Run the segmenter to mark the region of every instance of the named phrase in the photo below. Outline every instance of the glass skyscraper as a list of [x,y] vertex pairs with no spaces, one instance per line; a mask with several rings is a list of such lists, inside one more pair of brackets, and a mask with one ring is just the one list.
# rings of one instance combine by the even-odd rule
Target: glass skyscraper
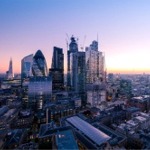
[[32,71],[33,77],[31,77],[29,83],[28,87],[29,107],[30,107],[36,110],[40,110],[43,109],[44,104],[49,101],[51,100],[52,86],[52,82],[51,77],[48,77],[47,70],[47,66],[45,58],[41,51],[42,50],[38,50],[34,56],[33,58]]
[[24,79],[22,78],[27,78],[32,76],[32,68],[33,58],[33,54],[31,54],[27,56],[22,59],[21,64],[21,78]]
[[71,90],[72,90],[78,93],[86,91],[85,90],[85,52],[74,52],[76,53],[71,53],[70,56],[70,72],[71,86]]
[[104,56],[102,52],[98,51],[98,43],[97,41],[93,41],[91,45],[88,47],[86,47],[86,83],[92,83],[99,82],[103,81],[105,77],[104,76],[105,72],[104,74]]
[[[70,89],[71,88],[71,84],[73,83],[70,83],[74,81],[71,81],[71,71],[70,73],[71,69],[71,59],[70,61],[71,58],[71,54],[73,58],[73,53],[79,52],[78,51],[78,46],[77,41],[72,35],[71,40],[71,41],[69,45],[69,50],[67,52],[67,58],[68,56],[67,61],[67,66],[68,64],[67,69],[67,85]],[[73,64],[76,65],[76,64],[77,63]],[[75,67],[73,66],[72,66],[73,68]]]
[[68,72],[67,76],[68,74],[67,82],[69,90],[75,93],[79,96],[80,96],[82,100],[82,104],[84,103],[85,99],[85,80],[86,74],[85,76],[86,71],[85,58],[86,60],[85,56],[85,52],[78,51],[78,47],[77,40],[73,37],[71,37],[71,41],[69,45],[68,56]]
[[9,69],[6,73],[6,77],[8,80],[12,80],[14,78],[13,69],[13,63],[11,58],[9,64]]
[[49,72],[52,77],[52,89],[55,90],[62,90],[64,86],[64,57],[63,50],[62,48],[54,47],[52,61],[51,69],[49,71],[51,72]]
[[32,69],[33,76],[37,77],[41,76],[39,77],[45,76],[49,75],[48,74],[46,61],[44,56],[42,52],[40,51],[42,50],[38,50],[33,58],[33,62]]

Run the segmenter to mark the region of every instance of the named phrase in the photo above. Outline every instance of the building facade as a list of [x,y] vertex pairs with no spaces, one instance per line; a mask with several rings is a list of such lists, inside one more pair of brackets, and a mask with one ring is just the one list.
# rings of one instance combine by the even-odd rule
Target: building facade
[[[71,72],[70,74],[71,70],[71,64],[70,60],[71,62],[70,58],[71,60],[71,55],[74,55],[72,54],[78,52],[78,46],[77,41],[72,35],[71,40],[71,41],[69,45],[69,50],[67,52],[67,85],[69,89],[71,86]],[[76,66],[76,63],[75,64]]]
[[37,77],[40,76],[41,77],[49,75],[48,74],[47,66],[45,58],[42,52],[40,51],[42,50],[38,50],[35,55],[34,54],[33,61],[32,70],[33,76]]
[[14,78],[13,69],[13,63],[11,58],[9,64],[9,69],[6,73],[6,77],[8,80],[12,80]]
[[51,77],[33,77],[31,78],[30,79],[30,80],[28,88],[28,94],[29,100],[28,107],[33,108],[35,110],[39,110],[43,109],[44,104],[47,102],[51,101],[52,89],[52,81]]
[[74,53],[71,53],[70,56],[70,73],[71,85],[71,89],[76,92],[78,93],[85,92],[85,52],[78,52]]
[[35,110],[39,110],[43,109],[44,104],[49,101],[51,100],[52,88],[52,81],[51,77],[48,77],[47,66],[45,58],[41,50],[38,50],[33,58],[32,72],[33,76],[34,77],[31,77],[29,82],[28,89],[28,99],[29,97],[28,103],[28,107],[30,107],[34,109]]
[[102,81],[105,80],[104,64],[104,56],[102,52],[98,51],[98,43],[97,41],[93,41],[91,45],[88,47],[86,47],[86,83],[94,83],[98,81]]
[[33,54],[31,54],[25,57],[21,60],[21,78],[24,79],[22,78],[27,78],[32,76],[32,68],[33,58]]
[[54,47],[52,61],[51,70],[50,68],[49,73],[52,77],[52,89],[55,90],[63,90],[64,86],[64,57],[63,50],[62,48]]
[[87,85],[87,103],[88,103],[90,107],[94,107],[98,108],[102,110],[103,108],[103,103],[107,102],[106,101],[106,89],[105,85],[97,83],[93,84],[91,84]]

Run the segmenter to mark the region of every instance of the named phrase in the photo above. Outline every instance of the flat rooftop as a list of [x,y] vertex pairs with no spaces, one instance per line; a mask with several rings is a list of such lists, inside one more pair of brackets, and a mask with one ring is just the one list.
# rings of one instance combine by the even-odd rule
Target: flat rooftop
[[93,126],[80,118],[78,116],[74,116],[72,117],[66,119],[66,120],[79,130],[80,130],[80,132],[84,133],[86,136],[98,145],[100,146],[102,144],[106,142],[110,139],[112,138],[106,134]]
[[141,116],[136,116],[138,117],[134,117],[139,121],[142,122],[146,121],[146,118],[145,118]]
[[57,132],[55,136],[56,140],[57,149],[60,150],[68,150],[66,149],[70,150],[68,149],[72,150],[76,150],[79,149],[76,142],[72,131],[70,130],[64,130],[66,131],[61,131]]

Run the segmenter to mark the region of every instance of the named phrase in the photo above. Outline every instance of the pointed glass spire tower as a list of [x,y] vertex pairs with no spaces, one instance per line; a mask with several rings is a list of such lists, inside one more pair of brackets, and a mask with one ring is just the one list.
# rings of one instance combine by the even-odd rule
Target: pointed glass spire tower
[[12,80],[14,78],[13,71],[13,65],[12,58],[10,58],[9,66],[9,70],[7,72],[7,78],[8,80]]

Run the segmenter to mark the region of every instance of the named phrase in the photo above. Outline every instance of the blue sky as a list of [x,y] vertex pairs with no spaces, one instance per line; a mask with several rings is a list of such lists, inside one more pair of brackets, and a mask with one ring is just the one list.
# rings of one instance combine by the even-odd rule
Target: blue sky
[[98,33],[99,46],[99,50],[105,52],[106,61],[106,65],[108,72],[114,72],[125,71],[132,72],[133,70],[136,72],[150,72],[150,62],[149,58],[150,42],[150,0],[0,0],[0,65],[0,72],[4,72],[7,71],[10,57],[12,57],[14,69],[15,72],[20,72],[20,62],[23,57],[32,53],[34,54],[38,49],[41,49],[46,58],[48,66],[49,68],[51,65],[51,61],[53,46],[63,47],[65,58],[67,49],[66,42],[67,38],[66,33],[70,36],[73,35],[79,38],[79,49],[83,43],[85,35],[86,37],[84,46],[90,45],[92,41],[97,39],[97,35]]

